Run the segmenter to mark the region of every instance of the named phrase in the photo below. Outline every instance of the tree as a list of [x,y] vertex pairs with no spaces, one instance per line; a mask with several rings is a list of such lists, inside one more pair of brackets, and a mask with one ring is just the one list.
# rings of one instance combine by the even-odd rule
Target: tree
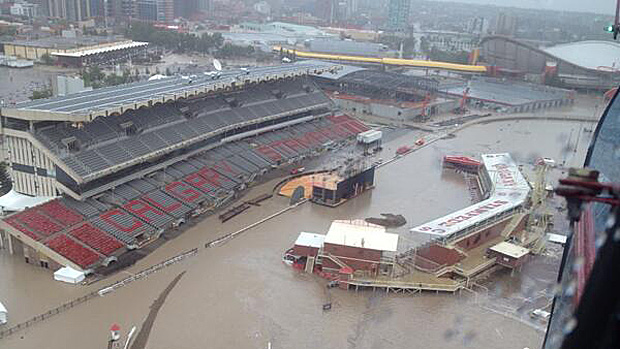
[[54,62],[53,58],[47,53],[45,53],[41,55],[40,59],[42,63],[48,65],[52,65]]
[[44,88],[46,89],[38,90],[34,90],[30,98],[32,100],[48,98],[52,96],[53,94],[52,90],[49,88]]

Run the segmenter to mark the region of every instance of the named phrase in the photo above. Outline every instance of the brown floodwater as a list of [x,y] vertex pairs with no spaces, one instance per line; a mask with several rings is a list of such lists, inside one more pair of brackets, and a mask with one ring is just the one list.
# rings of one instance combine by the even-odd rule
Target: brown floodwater
[[[537,156],[547,156],[574,166],[582,162],[590,134],[583,131],[580,123],[546,121],[511,121],[470,127],[458,133],[456,138],[436,142],[378,170],[376,189],[333,209],[307,203],[250,230],[238,237],[215,248],[201,249],[198,255],[105,296],[81,305],[0,342],[0,348],[103,348],[108,337],[108,327],[117,322],[125,334],[133,324],[139,327],[146,318],[151,304],[182,271],[186,272],[167,297],[154,322],[146,347],[154,349],[185,348],[266,348],[269,341],[273,348],[502,348],[540,347],[544,334],[531,326],[477,304],[472,296],[427,293],[410,296],[331,289],[332,310],[324,313],[322,305],[328,297],[324,281],[312,275],[301,274],[282,264],[281,253],[291,246],[300,231],[325,232],[332,220],[364,218],[387,212],[405,216],[408,224],[392,231],[402,236],[399,248],[404,249],[424,239],[409,233],[407,228],[465,206],[471,202],[461,177],[441,171],[441,157],[446,154],[476,155],[487,152],[511,152],[519,163],[531,163]],[[11,323],[23,320],[103,285],[99,283],[86,287],[63,285],[52,280],[51,273],[28,265],[2,251],[0,257],[0,297],[8,309]],[[288,199],[276,197],[222,224],[212,216],[195,225],[130,268],[104,282],[122,278],[176,254],[243,227],[285,207]],[[555,278],[552,266],[540,275],[537,270],[542,268],[527,268],[513,275],[503,273],[498,277],[505,286],[495,296],[501,299],[518,299],[534,281],[547,282]],[[408,134],[391,142],[386,148],[414,142],[415,138]],[[251,189],[249,197],[270,190],[275,181]],[[390,158],[394,150],[385,150],[384,159]],[[574,144],[578,138],[579,144],[575,153]]]

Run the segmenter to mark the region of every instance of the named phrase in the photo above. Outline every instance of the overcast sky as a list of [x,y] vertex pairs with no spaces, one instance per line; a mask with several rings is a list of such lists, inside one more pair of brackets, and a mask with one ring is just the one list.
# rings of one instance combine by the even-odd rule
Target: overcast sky
[[604,14],[612,16],[615,15],[615,8],[616,0],[439,0],[442,1],[449,1],[467,3],[490,4],[501,6],[509,6],[538,9],[544,9],[563,10],[585,12],[592,12]]

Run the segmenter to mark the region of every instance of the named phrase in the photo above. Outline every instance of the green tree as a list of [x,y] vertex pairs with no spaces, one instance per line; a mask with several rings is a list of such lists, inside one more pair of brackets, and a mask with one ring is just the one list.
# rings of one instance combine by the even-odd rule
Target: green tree
[[51,65],[54,63],[54,59],[47,53],[45,53],[41,55],[40,59],[42,63],[47,65]]
[[32,100],[48,98],[52,96],[53,94],[51,89],[49,88],[44,88],[46,89],[38,90],[34,90],[30,98]]

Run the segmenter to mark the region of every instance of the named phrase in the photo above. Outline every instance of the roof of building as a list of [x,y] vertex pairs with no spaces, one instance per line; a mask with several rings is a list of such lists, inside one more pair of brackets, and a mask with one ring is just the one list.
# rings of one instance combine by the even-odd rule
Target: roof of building
[[303,246],[317,248],[322,248],[326,237],[325,235],[317,234],[315,233],[301,232],[295,242],[295,245],[299,246]]
[[146,42],[126,41],[128,42],[121,42],[103,46],[92,48],[88,48],[84,50],[73,50],[70,52],[56,52],[52,53],[53,56],[68,57],[81,57],[115,51],[134,48],[141,47],[145,47],[150,44]]
[[89,46],[115,42],[123,40],[121,37],[115,36],[79,36],[70,38],[58,36],[51,37],[48,37],[30,40],[18,40],[2,42],[4,44],[9,44],[23,46],[66,50],[83,46]]
[[397,234],[387,233],[385,227],[365,222],[364,220],[335,220],[332,223],[325,238],[325,243],[383,251],[388,251],[395,252],[397,249],[399,236]]
[[620,44],[610,41],[589,40],[590,41],[586,41],[575,42],[544,48],[543,51],[576,65],[592,69],[611,71],[620,71]]
[[537,102],[561,99],[568,97],[569,91],[563,89],[546,86],[542,86],[523,82],[518,83],[514,81],[503,81],[498,79],[488,78],[475,78],[466,83],[453,83],[439,88],[440,91],[454,96],[462,96],[466,88],[470,89],[466,95],[471,99],[475,99],[510,106],[517,106]]
[[149,103],[153,104],[205,92],[206,90],[223,89],[239,83],[238,79],[242,73],[245,80],[260,81],[276,77],[281,78],[339,69],[339,65],[324,63],[318,65],[309,63],[291,64],[285,64],[276,66],[249,68],[248,73],[237,70],[231,70],[223,71],[220,78],[214,80],[209,76],[203,75],[190,79],[175,77],[153,81],[145,81],[104,88],[66,96],[23,102],[3,108],[3,115],[23,119],[37,115],[39,119],[77,121],[82,118],[86,121],[97,116],[106,116],[115,112],[120,114],[129,109],[136,109]]
[[489,198],[470,206],[411,229],[412,232],[448,237],[484,221],[501,213],[522,205],[526,199],[530,189],[529,185],[508,153],[484,154],[482,158],[484,166],[493,185]]
[[521,246],[507,242],[501,242],[496,245],[490,247],[490,250],[516,259],[520,258],[528,254],[530,250]]

